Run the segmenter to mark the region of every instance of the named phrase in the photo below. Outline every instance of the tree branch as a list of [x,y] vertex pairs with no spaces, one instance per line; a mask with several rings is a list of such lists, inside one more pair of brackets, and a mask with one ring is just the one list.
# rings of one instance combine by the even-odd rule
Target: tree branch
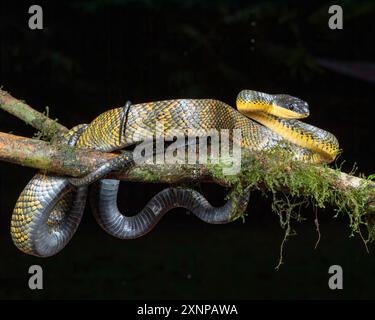
[[7,92],[1,89],[0,90],[0,109],[1,109],[24,121],[27,124],[37,129],[46,133],[48,138],[52,138],[56,133],[65,133],[69,130],[62,125],[51,119],[47,116],[35,110],[25,103],[13,97]]
[[[117,154],[81,149],[13,135],[0,132],[0,160],[47,171],[57,174],[76,177],[87,174]],[[263,174],[253,186],[257,188],[264,186],[267,190],[270,186],[268,179],[274,179],[272,186],[282,191],[289,191],[293,194],[311,196],[314,185],[318,180],[325,183],[327,188],[333,192],[339,191],[342,196],[347,192],[354,192],[358,190],[366,190],[364,196],[368,205],[367,212],[374,212],[375,186],[374,182],[347,174],[327,167],[308,164],[300,165],[297,170],[295,164],[279,163],[276,168],[273,161],[264,156],[251,163],[257,163],[256,169]],[[169,183],[178,184],[183,182],[200,181],[213,182],[225,186],[233,185],[234,180],[219,173],[221,165],[142,164],[137,164],[126,172],[114,172],[109,177],[121,180],[154,183]],[[50,124],[60,133],[67,132],[66,128],[31,108],[26,104],[17,100],[4,91],[0,90],[0,108],[18,117],[38,130],[45,130]],[[251,154],[243,153],[241,172],[242,179],[253,179],[248,172],[252,165],[249,161],[255,157]],[[306,172],[309,172],[312,186],[302,185],[291,186],[293,179],[306,179]],[[246,184],[254,181],[242,181]]]
[[[77,177],[85,175],[91,172],[98,167],[117,155],[113,153],[107,153],[96,151],[76,148],[65,145],[54,144],[43,141],[0,132],[0,160],[45,171],[61,175]],[[117,171],[113,173],[108,177],[129,181],[159,183],[176,183],[184,181],[200,180],[211,181],[226,186],[227,182],[219,180],[214,177],[210,177],[209,169],[202,165],[146,164],[137,165],[126,172]]]

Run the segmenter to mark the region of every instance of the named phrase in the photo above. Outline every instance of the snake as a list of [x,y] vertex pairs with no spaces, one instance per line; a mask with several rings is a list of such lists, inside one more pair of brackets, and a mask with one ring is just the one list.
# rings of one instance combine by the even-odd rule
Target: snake
[[216,208],[199,192],[191,188],[169,186],[151,198],[144,208],[134,215],[125,214],[120,211],[117,205],[119,181],[105,178],[107,174],[114,170],[130,168],[134,163],[133,153],[126,149],[145,140],[144,131],[150,131],[155,135],[160,135],[177,130],[228,130],[238,129],[241,133],[240,147],[255,153],[273,150],[281,144],[286,147],[296,160],[312,163],[328,163],[333,162],[339,152],[339,145],[336,137],[327,131],[306,123],[300,120],[309,116],[309,105],[301,99],[287,94],[270,94],[252,90],[242,90],[237,96],[236,103],[237,109],[221,101],[214,99],[175,99],[135,104],[128,103],[124,106],[111,109],[99,115],[89,125],[77,125],[61,138],[61,142],[79,148],[110,152],[120,152],[118,156],[112,159],[84,177],[71,178],[40,172],[33,177],[22,191],[15,205],[11,221],[11,236],[16,247],[25,253],[39,257],[50,257],[61,251],[70,241],[77,229],[82,217],[90,184],[90,202],[94,216],[99,225],[109,234],[121,239],[135,239],[148,233],[167,212],[176,207],[185,208],[203,221],[212,224],[219,224],[231,222],[236,212],[244,211],[248,204],[250,192],[247,188],[240,196],[231,189],[225,205]]

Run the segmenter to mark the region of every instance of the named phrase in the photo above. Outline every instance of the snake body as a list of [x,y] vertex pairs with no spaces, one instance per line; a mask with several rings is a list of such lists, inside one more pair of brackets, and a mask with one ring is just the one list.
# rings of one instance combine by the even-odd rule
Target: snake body
[[247,204],[249,197],[248,189],[243,196],[238,196],[234,195],[233,200],[227,202],[221,207],[213,207],[202,194],[192,189],[172,188],[166,188],[153,197],[139,213],[131,217],[126,217],[118,210],[117,203],[117,196],[119,185],[119,180],[103,179],[93,186],[93,191],[90,198],[94,215],[100,226],[108,233],[120,239],[132,239],[137,238],[149,232],[156,224],[169,210],[179,207],[186,208],[204,222],[212,224],[219,224],[228,223],[233,209],[242,210],[246,209]]
[[[29,182],[21,193],[17,201],[13,212],[11,224],[11,233],[13,241],[20,250],[28,254],[45,257],[53,255],[57,252],[61,251],[70,240],[76,231],[81,220],[87,196],[87,186],[80,187],[75,190],[66,178],[57,176],[37,173]],[[71,130],[68,134],[64,135],[61,142],[70,145],[75,145],[79,135],[86,126],[79,125]]]
[[[296,119],[308,116],[308,105],[301,100],[287,95],[270,95],[244,89],[237,97],[237,106],[239,111],[220,101],[212,99],[179,99],[137,104],[108,110],[100,115],[87,126],[75,128],[65,137],[65,143],[74,144],[79,147],[107,151],[120,150],[144,140],[145,130],[154,134],[167,134],[177,129],[184,130],[238,129],[242,132],[241,147],[254,152],[270,150],[282,142],[287,144],[294,157],[299,160],[317,163],[333,161],[338,151],[338,143],[336,137],[325,131]],[[74,189],[67,178],[38,173],[24,189],[16,204],[12,218],[11,232],[15,245],[24,252],[34,255],[44,257],[56,254],[67,244],[74,233],[82,216],[86,195],[86,185],[104,177],[106,173],[117,168],[132,165],[133,159],[128,156],[120,156],[112,162],[100,168],[88,178],[78,179],[75,184],[78,188]],[[129,217],[124,215],[117,208],[117,195],[119,182],[115,180],[103,179],[93,184],[91,202],[95,218],[105,231],[119,238],[126,239],[136,238],[150,231],[167,211],[176,207],[183,207],[194,213],[200,219],[209,223],[229,223],[235,212],[246,209],[249,196],[248,190],[243,195],[231,197],[224,206],[218,208],[212,207],[202,195],[193,189],[168,188],[155,195],[137,215]]]

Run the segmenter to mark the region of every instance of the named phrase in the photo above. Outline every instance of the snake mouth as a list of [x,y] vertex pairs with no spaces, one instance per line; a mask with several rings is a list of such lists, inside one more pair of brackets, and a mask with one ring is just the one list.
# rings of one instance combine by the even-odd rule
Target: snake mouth
[[274,115],[281,118],[290,119],[300,119],[305,118],[309,116],[309,107],[307,102],[293,96],[283,94],[274,95],[272,102],[272,108],[270,108],[269,112]]
[[269,114],[271,114],[277,117],[287,119],[301,119],[305,118],[309,116],[309,112],[307,111],[300,111],[300,112],[289,109],[283,106],[283,107],[276,105],[272,105],[272,106],[269,110]]

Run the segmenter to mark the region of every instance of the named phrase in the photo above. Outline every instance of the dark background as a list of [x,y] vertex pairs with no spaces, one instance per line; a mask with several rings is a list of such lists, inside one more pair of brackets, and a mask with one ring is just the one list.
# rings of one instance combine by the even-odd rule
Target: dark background
[[[0,2],[0,84],[14,96],[25,101],[40,111],[49,105],[52,116],[68,127],[81,123],[87,123],[105,110],[122,105],[129,98],[133,103],[172,98],[216,98],[234,106],[237,93],[244,88],[273,93],[288,93],[309,101],[311,113],[308,122],[331,131],[337,136],[344,151],[339,161],[347,160],[343,167],[348,172],[355,162],[366,175],[373,173],[373,153],[374,64],[361,67],[361,63],[374,63],[374,31],[375,1],[199,1],[195,0],[133,1],[37,1],[30,3],[9,0]],[[316,236],[312,209],[303,210],[307,220],[293,225],[299,235],[290,238],[285,249],[284,264],[279,271],[273,270],[277,263],[283,233],[276,215],[271,211],[270,200],[254,192],[249,206],[246,222],[237,221],[225,226],[207,225],[181,210],[171,211],[149,235],[137,240],[123,241],[110,237],[98,227],[87,208],[81,225],[72,241],[59,255],[45,260],[27,256],[17,250],[12,243],[9,232],[10,217],[17,197],[35,171],[6,163],[0,163],[0,298],[122,298],[126,299],[219,298],[375,298],[375,268],[374,247],[368,255],[359,237],[350,238],[349,222],[346,216],[335,217],[332,207],[319,211],[322,237],[319,247],[314,251]],[[142,207],[154,194],[166,186],[129,183],[122,183],[120,206],[134,212]],[[0,113],[0,130],[31,137],[35,131],[8,114]],[[27,289],[28,267],[33,264],[41,264],[45,273],[45,290],[36,292]],[[342,265],[344,272],[344,291],[331,291],[328,287],[328,267],[335,264]],[[332,4],[341,4],[344,12],[344,30],[328,29],[328,7]],[[28,29],[28,9],[31,4],[40,4],[44,11],[44,30]],[[212,204],[221,204],[226,191],[212,186],[202,186]]]

